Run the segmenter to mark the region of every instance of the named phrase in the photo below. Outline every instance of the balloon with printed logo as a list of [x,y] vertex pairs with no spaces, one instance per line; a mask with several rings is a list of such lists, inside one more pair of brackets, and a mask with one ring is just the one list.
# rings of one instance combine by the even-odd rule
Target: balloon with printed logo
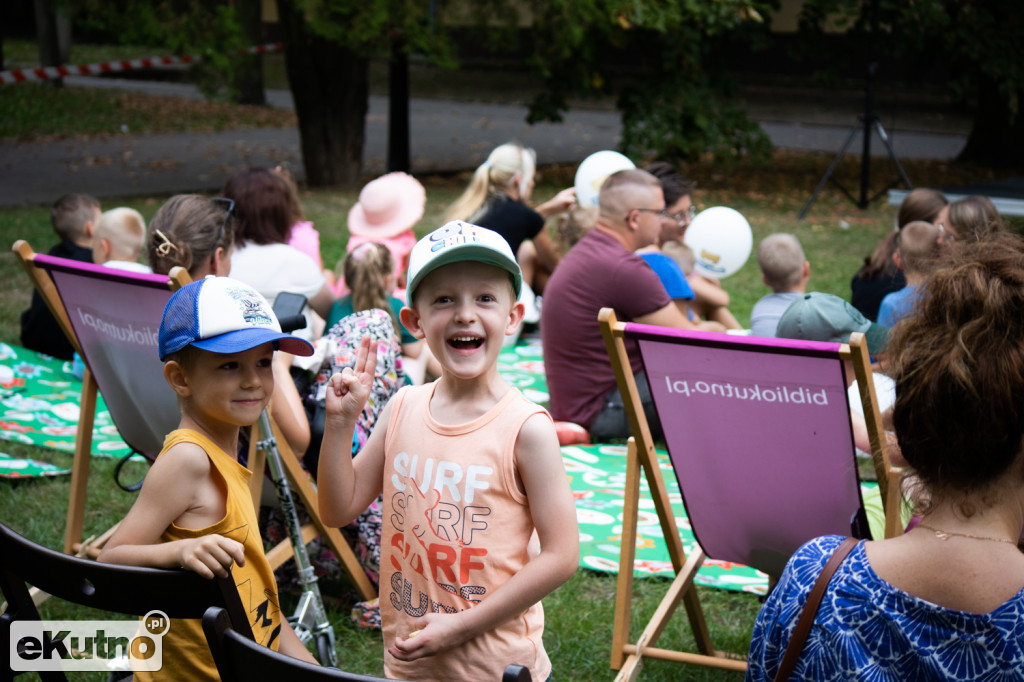
[[750,226],[744,216],[734,209],[722,206],[717,206],[706,209],[695,216],[685,233],[684,243],[692,249],[695,257],[695,269],[697,273],[710,278],[720,279],[735,273],[745,264],[752,250],[753,238]]
[[579,206],[597,206],[600,188],[609,175],[621,170],[632,169],[636,167],[632,161],[621,153],[608,150],[593,153],[585,159],[578,168],[575,177],[576,200]]

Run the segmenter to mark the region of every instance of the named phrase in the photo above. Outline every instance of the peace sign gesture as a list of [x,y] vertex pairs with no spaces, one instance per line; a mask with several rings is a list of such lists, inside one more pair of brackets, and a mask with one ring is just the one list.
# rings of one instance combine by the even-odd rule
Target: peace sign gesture
[[341,420],[351,424],[357,419],[366,404],[375,375],[377,360],[377,350],[369,335],[364,335],[358,350],[354,367],[345,367],[342,372],[334,374],[329,381],[325,399],[327,420]]

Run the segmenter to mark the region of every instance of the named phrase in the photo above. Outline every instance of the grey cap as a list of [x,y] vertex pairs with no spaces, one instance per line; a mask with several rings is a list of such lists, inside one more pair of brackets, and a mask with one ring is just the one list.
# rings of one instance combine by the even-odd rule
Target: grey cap
[[779,320],[776,332],[776,337],[826,342],[848,343],[851,332],[859,332],[865,335],[869,352],[874,355],[884,351],[888,339],[889,328],[871,321],[844,299],[834,295],[817,292],[810,292],[793,302]]

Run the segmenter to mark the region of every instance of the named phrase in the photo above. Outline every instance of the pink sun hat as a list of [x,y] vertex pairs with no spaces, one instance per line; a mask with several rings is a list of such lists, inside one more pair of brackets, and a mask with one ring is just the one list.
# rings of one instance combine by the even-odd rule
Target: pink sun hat
[[381,176],[365,185],[359,195],[359,200],[351,209],[348,216],[348,226],[350,234],[377,240],[383,240],[397,235],[412,228],[423,216],[425,205],[425,190],[421,183],[407,173],[395,172]]

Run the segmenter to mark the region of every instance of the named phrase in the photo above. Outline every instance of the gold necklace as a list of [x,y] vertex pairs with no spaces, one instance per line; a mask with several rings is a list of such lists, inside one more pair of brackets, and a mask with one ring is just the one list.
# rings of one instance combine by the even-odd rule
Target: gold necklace
[[1019,543],[1016,541],[1004,538],[991,537],[946,531],[938,529],[924,523],[918,523],[917,527],[925,528],[932,531],[937,538],[944,541],[948,540],[950,536],[963,537],[973,539],[999,542],[1011,544],[1015,546]]

